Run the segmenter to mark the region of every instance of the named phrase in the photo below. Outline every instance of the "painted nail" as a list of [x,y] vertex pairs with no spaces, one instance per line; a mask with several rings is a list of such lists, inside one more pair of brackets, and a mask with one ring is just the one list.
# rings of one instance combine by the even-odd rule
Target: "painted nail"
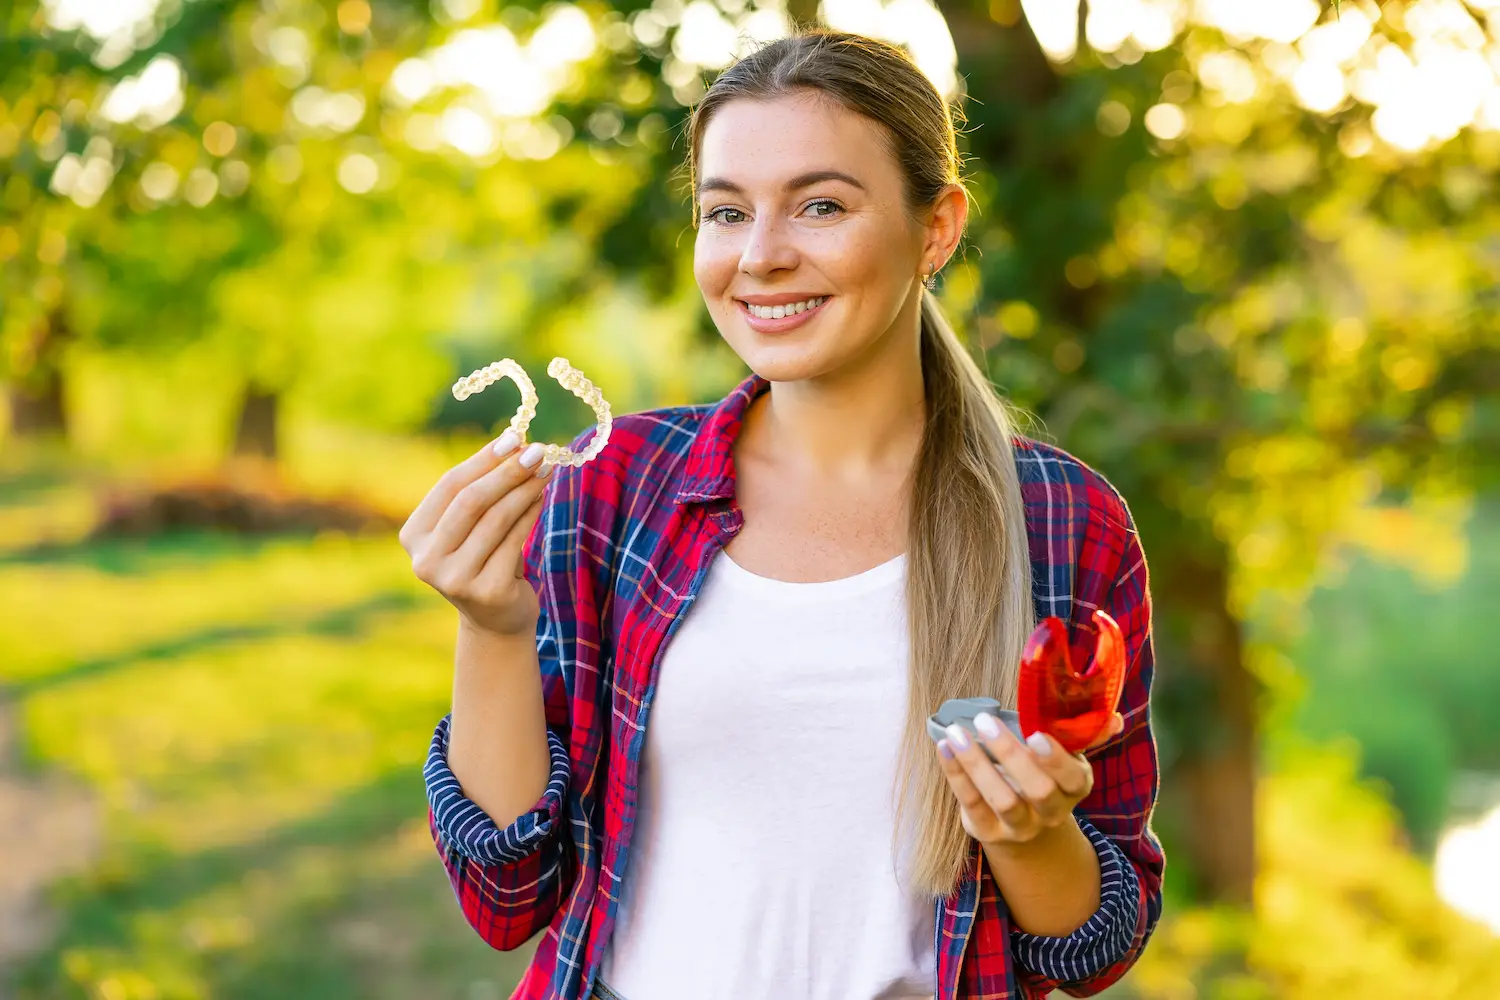
[[974,719],[976,728],[983,737],[992,740],[1000,737],[1000,726],[997,720],[991,715],[985,712],[980,712]]
[[1039,731],[1034,733],[1026,739],[1027,744],[1033,751],[1042,756],[1049,756],[1052,752],[1052,747],[1050,742],[1042,732]]
[[520,436],[512,429],[507,429],[494,443],[492,447],[494,454],[502,458],[506,456],[520,444]]
[[541,460],[543,456],[544,448],[542,444],[538,443],[531,443],[521,454],[518,460],[521,466],[529,469],[535,467]]
[[938,742],[937,747],[939,754],[946,759],[954,759],[954,753],[946,739]]
[[955,752],[963,752],[969,749],[970,741],[968,733],[956,723],[947,727],[948,741]]

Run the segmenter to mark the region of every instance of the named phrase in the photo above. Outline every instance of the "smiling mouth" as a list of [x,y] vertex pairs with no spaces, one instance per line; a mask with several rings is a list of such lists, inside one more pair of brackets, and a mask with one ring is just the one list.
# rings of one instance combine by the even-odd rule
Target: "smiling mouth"
[[760,319],[780,319],[812,310],[825,303],[830,296],[820,296],[807,299],[802,301],[783,305],[769,306],[754,305],[738,299],[751,316]]

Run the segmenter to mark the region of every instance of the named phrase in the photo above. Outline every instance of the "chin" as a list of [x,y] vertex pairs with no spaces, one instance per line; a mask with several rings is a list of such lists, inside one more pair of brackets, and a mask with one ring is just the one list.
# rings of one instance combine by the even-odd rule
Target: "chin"
[[770,343],[758,343],[756,335],[751,331],[751,344],[731,342],[732,346],[747,366],[758,376],[772,382],[796,382],[824,375],[838,366],[826,349],[813,342],[796,343],[790,340]]

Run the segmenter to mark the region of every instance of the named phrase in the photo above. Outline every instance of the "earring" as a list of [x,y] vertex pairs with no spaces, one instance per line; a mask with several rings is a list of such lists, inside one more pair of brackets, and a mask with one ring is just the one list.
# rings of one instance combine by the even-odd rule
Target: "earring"
[[935,276],[936,268],[935,262],[928,262],[929,274],[921,280],[924,286],[929,292],[935,290],[936,280]]
[[[591,407],[596,417],[596,434],[583,451],[575,453],[565,446],[550,444],[545,445],[540,470],[552,465],[581,466],[596,457],[606,445],[612,430],[612,415],[610,405],[596,386],[579,370],[571,366],[564,358],[554,356],[547,369],[547,374]],[[461,401],[504,378],[509,378],[516,383],[521,393],[521,403],[510,422],[510,428],[524,441],[530,422],[535,416],[538,397],[533,384],[523,368],[513,359],[505,358],[456,381],[452,388],[453,397]]]

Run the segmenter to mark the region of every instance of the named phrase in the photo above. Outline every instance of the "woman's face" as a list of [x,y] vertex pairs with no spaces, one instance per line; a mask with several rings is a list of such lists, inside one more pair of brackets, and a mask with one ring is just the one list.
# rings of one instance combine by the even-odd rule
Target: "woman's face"
[[699,224],[695,246],[695,275],[717,329],[752,370],[771,381],[793,381],[825,375],[878,350],[899,329],[915,333],[926,229],[906,214],[901,171],[885,143],[880,126],[813,92],[767,101],[737,99],[719,108],[703,133],[697,169]]

